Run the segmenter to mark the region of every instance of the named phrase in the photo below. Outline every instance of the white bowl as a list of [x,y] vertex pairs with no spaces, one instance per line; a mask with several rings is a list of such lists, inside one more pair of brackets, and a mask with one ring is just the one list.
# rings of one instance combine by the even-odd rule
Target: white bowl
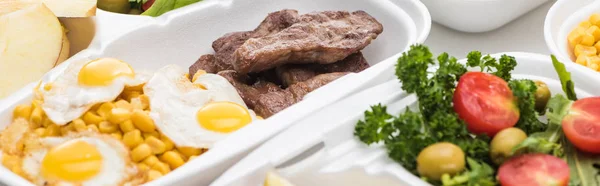
[[[134,69],[142,69],[155,70],[167,64],[177,64],[186,68],[197,60],[200,55],[214,52],[211,47],[212,41],[229,32],[254,29],[268,13],[286,8],[295,8],[301,13],[324,10],[364,10],[379,20],[384,25],[384,32],[363,51],[365,56],[372,66],[361,73],[347,75],[305,96],[304,100],[265,120],[255,122],[232,134],[226,139],[215,144],[214,148],[190,162],[159,179],[146,185],[207,185],[228,168],[248,153],[252,149],[278,132],[288,127],[295,121],[301,119],[338,100],[352,93],[389,80],[392,76],[395,62],[389,60],[381,62],[385,59],[394,59],[411,44],[424,42],[428,34],[431,22],[427,9],[417,0],[306,0],[302,1],[292,0],[206,0],[201,3],[194,4],[146,21],[133,29],[121,34],[115,32],[115,37],[107,37],[90,48],[79,53],[44,76],[44,80],[52,80],[62,73],[72,61],[87,60],[102,57],[114,57],[130,63]],[[0,127],[5,127],[11,120],[13,108],[18,104],[31,102],[33,83],[0,102]],[[0,180],[8,185],[30,185],[27,181],[0,166]]]
[[546,43],[551,52],[561,59],[566,61],[575,62],[575,57],[572,53],[572,49],[570,49],[567,39],[568,34],[579,25],[582,21],[587,20],[592,13],[600,13],[600,1],[586,0],[558,0],[550,9],[545,20],[544,31],[544,35]]
[[[375,185],[383,186],[392,185],[404,185],[408,186],[429,185],[389,158],[384,146],[367,146],[356,138],[353,134],[355,126],[358,120],[364,119],[364,113],[372,105],[380,104],[387,105],[388,112],[395,115],[401,112],[408,106],[416,110],[417,100],[416,96],[408,94],[401,89],[401,83],[395,79],[355,94],[324,108],[310,117],[300,120],[293,126],[287,129],[263,144],[228,170],[210,186],[260,186],[264,180],[267,172],[274,170],[298,186],[321,185],[342,185],[346,186]],[[560,80],[555,72],[549,56],[529,53],[510,52],[505,54],[513,56],[517,59],[518,64],[513,72],[513,78],[524,78],[544,81],[549,87],[553,94],[562,94]],[[589,71],[583,67],[572,64],[565,64],[567,70],[571,72],[578,96],[583,97],[588,97],[592,95],[600,95],[600,87],[595,86],[600,79],[600,74]],[[496,58],[502,54],[495,54]],[[531,72],[532,67],[537,70]],[[368,184],[378,182],[378,184]]]
[[430,10],[433,20],[438,23],[459,31],[468,32],[484,32],[493,30],[502,26],[528,12],[549,0],[421,0],[427,7]]

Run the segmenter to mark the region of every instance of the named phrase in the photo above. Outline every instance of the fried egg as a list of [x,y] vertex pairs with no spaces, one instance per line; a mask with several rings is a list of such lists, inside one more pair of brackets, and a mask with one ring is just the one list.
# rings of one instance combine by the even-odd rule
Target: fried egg
[[148,73],[138,72],[136,73],[129,64],[119,60],[111,58],[102,58],[90,61],[74,62],[53,82],[42,82],[38,89],[41,95],[43,101],[42,108],[50,120],[59,125],[63,125],[81,116],[95,104],[114,100],[123,91],[126,86],[137,86],[145,83],[150,76]]
[[254,120],[256,117],[253,111],[249,110],[236,90],[226,79],[218,75],[214,74],[201,73],[196,77],[194,82],[190,81],[186,72],[181,68],[175,65],[168,65],[157,71],[144,87],[144,93],[149,97],[150,107],[150,116],[153,119],[158,130],[166,136],[178,147],[210,148],[214,143],[223,139],[230,133],[243,127]]
[[108,185],[122,185],[126,183],[138,182],[144,178],[139,173],[134,163],[130,160],[129,151],[120,141],[109,136],[89,133],[80,133],[78,134],[73,134],[63,137],[53,137],[37,138],[29,140],[26,144],[23,152],[22,165],[22,175],[37,185],[80,185],[85,186]]

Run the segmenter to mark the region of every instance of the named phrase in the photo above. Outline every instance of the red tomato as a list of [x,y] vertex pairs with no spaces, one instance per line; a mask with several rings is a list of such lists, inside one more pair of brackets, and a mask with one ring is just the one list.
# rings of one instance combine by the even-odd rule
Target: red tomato
[[562,119],[562,128],[568,140],[577,148],[582,151],[593,153],[600,153],[600,97],[594,97],[592,98],[586,98],[575,101],[572,106],[568,114]]
[[547,186],[551,185],[556,186],[564,186],[568,185],[569,179],[569,168],[567,163],[562,159],[546,154],[526,154],[512,158],[502,164],[498,170],[498,180],[502,186]]
[[503,129],[511,127],[515,125],[519,118],[520,113],[516,105],[514,96],[507,83],[502,79],[496,76],[490,74],[479,72],[467,72],[460,78],[453,97],[454,110],[457,112],[459,117],[467,123],[467,127],[469,131],[475,134],[485,134],[491,137]]
[[145,11],[149,9],[153,4],[155,0],[148,0],[147,2],[142,5],[142,10]]

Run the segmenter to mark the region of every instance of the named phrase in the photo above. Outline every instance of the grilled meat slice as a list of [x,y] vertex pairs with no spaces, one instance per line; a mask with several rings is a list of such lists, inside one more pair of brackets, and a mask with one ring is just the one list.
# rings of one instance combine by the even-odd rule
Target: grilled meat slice
[[278,91],[269,92],[265,94],[260,95],[253,108],[256,113],[261,116],[265,118],[269,117],[290,106],[302,100],[305,95],[349,73],[347,72],[338,72],[332,73],[318,75],[308,80],[294,84],[284,90]]
[[344,11],[325,11],[301,15],[298,22],[278,32],[261,37],[248,39],[235,51],[234,56],[233,66],[235,70],[241,73],[259,72],[289,63],[314,63],[327,64],[342,60],[348,56],[359,51],[365,47],[383,31],[383,27],[379,22],[364,11],[356,11],[351,13]]
[[276,71],[279,78],[284,86],[289,86],[298,82],[306,81],[311,78],[320,74],[336,72],[353,72],[357,73],[362,71],[370,66],[366,60],[363,56],[361,52],[356,52],[358,53],[353,54],[338,62],[330,64],[290,64],[281,66],[276,68]]
[[284,91],[279,86],[273,83],[264,80],[260,80],[260,79],[253,83],[250,82],[251,79],[248,75],[240,74],[233,70],[224,70],[217,74],[227,79],[236,89],[238,93],[244,101],[247,106],[252,109],[255,107],[256,103],[259,99],[260,95],[265,94],[271,92]]
[[249,39],[252,38],[262,37],[271,34],[276,33],[290,26],[294,23],[298,21],[298,12],[295,10],[286,9],[271,13],[263,20],[257,28],[252,31],[235,32],[226,34],[213,42],[212,46],[215,52],[216,59],[220,63],[227,64],[229,68],[227,70],[233,69],[231,64],[234,59],[234,52],[245,42]]

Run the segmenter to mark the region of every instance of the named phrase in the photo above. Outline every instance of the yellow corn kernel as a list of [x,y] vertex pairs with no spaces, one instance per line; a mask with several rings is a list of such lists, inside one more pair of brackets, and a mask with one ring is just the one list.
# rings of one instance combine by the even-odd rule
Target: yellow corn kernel
[[128,109],[120,108],[113,108],[110,113],[107,119],[108,119],[108,121],[114,124],[119,124],[128,120],[131,118],[131,113]]
[[144,110],[149,108],[149,97],[146,95],[141,95],[136,99],[139,99],[140,103],[141,101],[142,107],[143,109],[141,110]]
[[87,130],[90,131],[95,132],[99,132],[99,130],[98,126],[91,124],[89,125],[87,125]]
[[137,146],[143,143],[143,139],[139,130],[136,129],[125,133],[123,137],[123,143],[130,148],[136,147]]
[[264,118],[260,116],[258,116],[257,114],[256,119],[260,120],[264,120]]
[[580,43],[581,45],[590,46],[594,45],[595,41],[595,40],[594,36],[588,33],[584,33],[582,36],[582,39]]
[[133,98],[137,98],[138,96],[142,95],[141,91],[129,90],[125,90],[121,95],[122,98],[126,100],[131,102]]
[[34,132],[39,136],[42,137],[45,135],[45,130],[47,129],[43,128],[37,128],[37,130],[36,128]]
[[576,63],[584,66],[587,66],[588,57],[590,56],[587,56],[583,55],[578,57],[577,56]]
[[101,121],[98,127],[98,128],[101,133],[112,133],[118,131],[117,125],[111,123],[106,121],[103,121],[102,123]]
[[98,115],[88,111],[88,112],[85,113],[82,118],[85,123],[89,125],[97,125],[101,122],[105,120],[104,119]]
[[96,111],[98,114],[100,116],[104,118],[108,118],[109,115],[113,108],[115,108],[115,105],[113,103],[109,102],[104,102],[106,103],[102,103]]
[[40,108],[41,110],[43,102],[43,101],[38,99],[34,99],[33,101],[32,99],[32,109]]
[[131,157],[133,161],[138,162],[139,162],[151,155],[152,155],[152,151],[150,146],[147,144],[143,143],[135,147],[131,152]]
[[49,118],[45,117],[44,118],[42,124],[43,127],[47,127],[53,124],[54,124]]
[[74,129],[73,125],[69,123],[69,124],[62,126],[60,128],[61,135],[63,135],[63,136],[68,134],[69,132],[74,131]]
[[150,167],[147,165],[143,163],[138,163],[137,166],[138,170],[142,171],[146,171],[150,170]]
[[595,47],[591,46],[586,46],[579,44],[575,46],[574,51],[575,56],[577,57],[582,54],[587,56],[596,55],[597,51]]
[[164,174],[166,174],[170,172],[171,170],[167,164],[162,162],[159,162],[155,163],[152,167],[151,165],[151,169],[156,170]]
[[155,128],[154,122],[146,112],[139,110],[135,110],[131,116],[131,119],[135,127],[139,129],[144,132],[152,132],[156,129]]
[[595,42],[597,43],[593,46],[596,48],[596,51],[600,51],[600,42]]
[[149,137],[145,139],[145,143],[149,145],[151,148],[153,153],[156,154],[160,154],[166,151],[166,145],[162,141],[157,138],[153,136],[149,136]]
[[582,22],[578,25],[579,27],[587,29],[588,28],[594,25],[589,21],[584,21]]
[[44,114],[42,109],[40,108],[34,108],[32,112],[30,118],[30,120],[32,124],[34,127],[35,128],[42,126],[43,121],[44,117]]
[[596,56],[590,56],[586,59],[588,59],[587,63],[587,67],[595,71],[596,71],[600,70],[599,67],[600,69],[600,57]]
[[590,27],[586,30],[586,34],[587,33],[591,35],[595,37],[594,38],[596,39],[596,42],[599,38],[600,40],[600,27],[599,27],[595,25],[594,25]]
[[81,132],[86,130],[87,128],[85,122],[81,119],[78,118],[78,119],[73,120],[71,125],[72,125],[77,132]]
[[595,13],[591,15],[589,19],[589,22],[592,24],[600,26],[600,14],[596,13]]
[[160,136],[160,135],[157,131],[153,131],[151,132],[145,132],[142,134],[144,138],[145,139],[149,137],[154,137],[159,138]]
[[160,160],[166,163],[170,166],[171,169],[175,169],[184,164],[185,162],[183,158],[176,152],[172,151],[168,151],[166,152],[160,156]]
[[194,75],[192,79],[192,82],[195,82],[199,76],[206,74],[207,72],[203,70],[198,70]]
[[133,107],[128,101],[124,100],[120,100],[116,102],[115,101],[115,106],[118,108],[122,108],[128,110],[128,111],[132,111],[133,109]]
[[116,132],[111,133],[111,137],[112,136],[115,138],[119,140],[122,140],[123,135],[120,131],[116,131]]
[[152,156],[149,156],[142,161],[142,163],[146,164],[147,166],[151,167],[155,164],[159,162],[160,162],[158,158],[154,155],[150,155]]
[[580,44],[583,38],[583,36],[585,33],[586,28],[578,27],[571,31],[567,37],[569,44],[569,46],[573,47],[578,44]]
[[189,162],[190,161],[193,159],[194,159],[199,156],[195,155],[192,155],[194,156],[190,156],[187,161]]
[[18,118],[22,118],[29,119],[31,115],[32,111],[33,110],[31,105],[29,104],[22,104],[24,105],[20,105],[16,106],[13,112],[13,117],[14,119]]
[[196,156],[201,154],[202,153],[202,149],[198,148],[188,147],[177,147],[177,150],[182,154],[187,157],[190,157],[196,155]]
[[139,91],[139,92],[143,91],[143,88],[145,84],[139,84],[141,85],[133,86],[127,86],[123,89],[126,91]]
[[157,179],[163,176],[164,175],[160,172],[155,170],[149,170],[147,174],[148,178],[148,181],[152,181]]
[[128,120],[119,124],[119,127],[124,133],[135,130],[136,129],[131,120]]
[[166,136],[161,134],[160,136],[160,140],[164,142],[165,146],[165,150],[172,150],[174,147],[174,143]]
[[55,124],[52,124],[47,127],[45,132],[45,136],[59,136],[60,134],[60,128],[59,126]]

